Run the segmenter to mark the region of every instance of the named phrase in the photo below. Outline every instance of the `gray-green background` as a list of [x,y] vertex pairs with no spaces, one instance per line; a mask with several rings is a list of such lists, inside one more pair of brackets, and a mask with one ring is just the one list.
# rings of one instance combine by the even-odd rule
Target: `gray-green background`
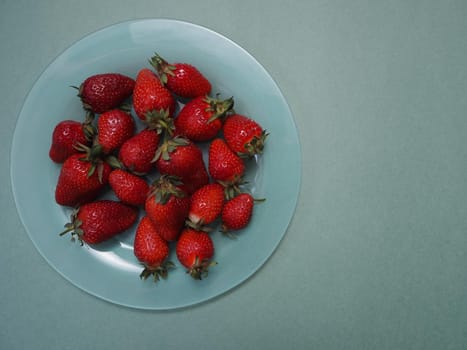
[[[0,5],[0,95],[2,99],[0,138],[0,210],[2,228],[0,238],[0,349],[147,349],[151,347],[159,349],[466,349],[467,345],[467,202],[466,167],[467,101],[467,1],[136,1],[37,1],[1,0]],[[76,40],[104,26],[125,20],[152,17],[176,18],[205,26],[233,39],[261,62],[280,86],[294,114],[302,147],[302,185],[295,216],[275,254],[257,274],[232,292],[195,307],[167,312],[145,312],[116,306],[82,292],[57,274],[36,251],[17,216],[10,185],[9,154],[15,123],[28,90],[51,61]]]

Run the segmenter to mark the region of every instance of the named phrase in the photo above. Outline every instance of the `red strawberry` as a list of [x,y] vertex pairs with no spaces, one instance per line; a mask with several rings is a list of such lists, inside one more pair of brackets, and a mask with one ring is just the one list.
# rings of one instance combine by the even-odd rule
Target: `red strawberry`
[[232,184],[237,183],[243,175],[245,170],[245,166],[241,158],[232,151],[227,145],[224,140],[217,138],[212,141],[209,148],[209,162],[208,167],[210,175],[214,180]]
[[208,269],[217,262],[211,261],[214,254],[214,245],[212,240],[206,232],[202,231],[197,231],[188,227],[182,231],[176,245],[176,254],[178,259],[183,266],[187,268],[187,272],[195,279],[201,279],[208,274]]
[[49,156],[55,163],[63,163],[69,156],[80,152],[76,147],[78,144],[89,145],[90,143],[85,130],[85,126],[80,122],[72,120],[65,120],[58,123],[55,127],[52,136],[52,143],[49,152]]
[[168,140],[162,144],[155,157],[157,170],[162,174],[170,175],[178,177],[182,183],[186,186],[186,190],[191,193],[198,188],[208,183],[209,177],[204,163],[201,149],[192,142],[179,136],[177,136]]
[[224,202],[224,187],[217,183],[210,183],[197,190],[192,196],[190,210],[188,216],[190,224],[189,225],[199,229],[204,225],[210,224],[220,216]]
[[135,208],[116,201],[106,200],[101,200],[84,204],[72,213],[71,222],[65,225],[66,230],[59,235],[63,235],[71,231],[73,241],[75,234],[81,243],[97,244],[107,240],[131,227],[135,222],[137,218],[138,212]]
[[92,200],[98,195],[108,182],[108,178],[112,168],[106,163],[99,160],[91,160],[89,154],[80,153],[70,156],[63,164],[58,179],[57,185],[55,191],[55,199],[58,204],[68,206],[75,206]]
[[109,183],[116,196],[124,203],[135,206],[144,205],[149,190],[149,186],[146,181],[142,178],[134,174],[128,173],[130,172],[120,169],[115,169],[110,173],[109,178]]
[[144,265],[144,269],[139,276],[143,279],[147,279],[150,275],[154,275],[154,280],[158,281],[159,277],[166,278],[168,273],[168,268],[173,267],[173,262],[167,261],[169,254],[169,247],[167,242],[160,236],[156,227],[146,215],[141,220],[137,227],[134,242],[134,254],[140,262]]
[[181,97],[192,98],[209,94],[211,90],[211,84],[203,74],[194,66],[186,63],[176,63],[170,64],[157,54],[151,58],[150,62],[156,70],[162,82],[173,92]]
[[241,193],[232,199],[228,200],[225,204],[223,208],[221,216],[222,222],[222,231],[227,232],[233,230],[238,230],[243,228],[247,226],[252,216],[254,204],[255,201],[263,201],[264,199],[255,200],[250,194],[246,193]]
[[172,117],[175,111],[176,103],[174,98],[169,90],[165,88],[159,79],[150,69],[145,68],[140,70],[137,76],[133,96],[133,106],[136,113],[140,119],[149,123],[149,124],[154,123],[157,119],[165,117]]
[[126,168],[133,172],[143,174],[150,172],[153,167],[152,161],[156,153],[159,143],[159,134],[154,130],[144,129],[124,142],[119,151],[119,159]]
[[175,125],[176,133],[185,136],[193,141],[200,142],[211,140],[213,138],[218,134],[222,127],[222,122],[220,118],[232,109],[234,101],[232,97],[224,101],[205,96],[200,96],[188,102],[181,110],[175,120]]
[[131,115],[119,109],[115,109],[102,113],[99,117],[97,123],[97,129],[98,133],[97,138],[97,142],[101,145],[104,152],[109,153],[119,148],[123,143],[134,135],[135,129],[135,123]]
[[146,214],[157,228],[161,236],[167,241],[173,241],[177,239],[184,225],[190,206],[190,197],[182,190],[178,187],[178,183],[172,178],[167,176],[161,176],[161,178],[154,183],[150,189],[150,193],[145,202],[145,208]]
[[84,108],[95,113],[101,113],[115,108],[122,104],[126,98],[127,98],[132,94],[135,82],[132,78],[118,73],[106,73],[104,74],[98,74],[87,78],[80,86],[78,96],[81,98]]
[[228,146],[236,153],[241,156],[250,157],[256,154],[261,154],[263,150],[265,141],[268,135],[257,122],[252,119],[242,115],[235,114],[229,116],[225,121],[223,127],[223,132],[224,138]]

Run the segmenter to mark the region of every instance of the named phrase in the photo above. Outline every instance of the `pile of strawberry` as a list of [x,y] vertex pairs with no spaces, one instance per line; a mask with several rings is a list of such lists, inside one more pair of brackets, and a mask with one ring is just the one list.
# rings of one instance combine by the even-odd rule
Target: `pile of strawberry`
[[[256,121],[233,110],[234,98],[222,100],[211,96],[211,83],[198,69],[187,63],[169,63],[157,54],[150,60],[153,69],[142,68],[135,79],[118,73],[97,74],[88,78],[80,85],[78,95],[87,114],[83,121],[65,120],[57,124],[53,132],[49,156],[55,163],[62,163],[55,193],[55,200],[59,205],[73,208],[71,220],[60,235],[71,232],[73,241],[76,236],[81,244],[99,244],[137,224],[134,240],[134,254],[144,267],[140,277],[165,278],[173,263],[168,260],[171,247],[175,246],[177,259],[194,279],[201,279],[213,264],[214,246],[210,233],[216,225],[220,225],[222,232],[230,234],[247,226],[252,215],[255,200],[243,185],[246,159],[262,153],[267,133]],[[203,160],[201,144],[208,148],[208,165]],[[118,200],[104,199],[104,195],[110,189]]]

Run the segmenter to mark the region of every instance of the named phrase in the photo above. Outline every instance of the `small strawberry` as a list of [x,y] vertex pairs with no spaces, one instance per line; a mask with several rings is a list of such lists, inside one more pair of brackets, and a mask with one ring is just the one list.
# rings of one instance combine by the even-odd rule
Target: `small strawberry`
[[209,94],[211,90],[211,85],[207,78],[194,66],[186,63],[176,63],[170,64],[157,54],[149,60],[151,65],[155,68],[161,80],[167,87],[171,91],[181,97],[192,98]]
[[229,148],[223,139],[217,138],[212,141],[209,148],[209,156],[208,167],[210,175],[214,180],[222,182],[228,185],[238,184],[245,171],[245,166],[241,158]]
[[146,279],[153,274],[154,281],[158,281],[160,277],[165,279],[168,274],[168,269],[174,267],[174,263],[167,261],[169,254],[169,247],[167,242],[160,236],[156,227],[146,215],[140,221],[136,230],[134,242],[134,254],[139,261],[144,265],[144,270],[140,273],[140,278]]
[[180,111],[175,121],[175,129],[177,134],[183,135],[195,142],[201,142],[210,140],[216,136],[222,128],[222,122],[220,118],[232,109],[234,103],[233,98],[222,100],[215,99],[207,96],[200,96],[188,102]]
[[178,186],[179,184],[174,178],[162,175],[158,180],[154,182],[150,189],[150,193],[145,202],[145,208],[146,214],[157,228],[161,236],[167,241],[173,241],[177,239],[184,225],[190,206],[190,197]]
[[112,168],[106,163],[98,159],[93,159],[89,152],[75,154],[66,159],[61,168],[55,191],[55,199],[58,204],[68,206],[75,206],[92,200],[98,195],[108,182],[108,178]]
[[106,200],[100,200],[84,204],[72,213],[71,218],[71,222],[65,225],[66,230],[59,235],[63,235],[71,231],[73,241],[76,235],[81,244],[84,242],[88,244],[97,244],[107,240],[131,227],[137,221],[138,212],[135,208],[116,201]]
[[170,175],[178,177],[182,183],[186,186],[186,190],[191,193],[198,188],[208,183],[209,179],[207,171],[204,163],[201,149],[191,141],[179,136],[177,136],[163,143],[156,153],[155,160],[156,167],[161,174]]
[[104,153],[110,153],[120,147],[123,143],[134,135],[135,129],[135,123],[132,116],[130,114],[118,109],[114,109],[103,113],[99,117],[97,123],[97,141],[102,147]]
[[250,157],[263,152],[264,144],[268,134],[257,122],[252,119],[242,115],[235,114],[229,116],[225,121],[223,127],[223,132],[224,138],[227,144],[234,152],[243,157]]
[[187,268],[187,272],[192,277],[199,280],[208,275],[208,269],[217,263],[211,260],[214,254],[214,245],[212,240],[208,234],[203,231],[199,231],[189,228],[185,228],[182,232],[176,244],[176,254],[178,259],[183,266]]
[[203,225],[207,225],[215,221],[221,214],[224,202],[224,187],[217,183],[210,183],[198,189],[192,196],[190,209],[188,214],[189,222],[188,221],[189,226],[197,229],[201,229]]
[[170,91],[165,88],[157,76],[149,69],[143,68],[138,73],[133,94],[133,106],[138,118],[150,124],[156,123],[160,119],[164,119],[171,118],[175,112],[176,102]]
[[74,120],[65,120],[58,123],[55,127],[52,136],[52,143],[49,152],[49,156],[51,160],[57,163],[63,163],[67,158],[73,154],[81,152],[76,148],[77,144],[82,144],[87,145],[90,143],[87,137],[82,123]]
[[158,133],[154,130],[144,129],[124,142],[119,151],[118,157],[122,164],[131,171],[140,174],[144,174],[149,172],[153,169],[153,165],[152,161],[156,153],[159,143],[160,138]]
[[255,201],[264,201],[264,199],[255,200],[250,194],[246,193],[242,193],[227,201],[224,206],[222,212],[221,217],[222,221],[222,225],[221,232],[227,232],[233,230],[238,230],[243,228],[247,226],[252,216]]
[[126,98],[127,98],[132,94],[135,82],[132,78],[118,73],[106,73],[104,74],[98,74],[87,78],[80,86],[78,96],[81,98],[84,108],[95,113],[101,113],[115,108],[122,104]]
[[121,169],[115,169],[110,173],[109,178],[109,183],[116,196],[120,199],[123,203],[136,206],[144,205],[149,190],[149,186],[146,181],[142,178],[125,170]]

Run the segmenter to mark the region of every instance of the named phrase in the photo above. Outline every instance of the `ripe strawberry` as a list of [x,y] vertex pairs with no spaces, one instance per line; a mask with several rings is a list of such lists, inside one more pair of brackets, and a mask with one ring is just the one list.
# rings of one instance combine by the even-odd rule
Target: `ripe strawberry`
[[78,96],[81,98],[84,108],[95,113],[101,113],[115,108],[122,104],[124,100],[132,94],[135,82],[132,78],[118,73],[107,73],[103,74],[98,74],[87,78],[80,86]]
[[222,122],[220,118],[232,109],[234,103],[233,98],[222,100],[215,99],[207,96],[200,96],[188,102],[180,111],[175,121],[175,125],[176,133],[185,136],[193,141],[200,142],[211,140],[213,138],[218,134],[222,127]]
[[264,145],[266,138],[268,135],[257,122],[252,119],[242,115],[235,114],[229,116],[225,121],[223,127],[223,133],[225,141],[232,151],[243,157],[250,157],[263,152]]
[[208,183],[209,177],[204,163],[201,149],[192,142],[180,136],[177,136],[163,143],[156,154],[156,167],[161,174],[171,175],[178,177],[185,187],[188,193],[192,193],[198,188]]
[[135,129],[135,122],[130,114],[118,109],[114,109],[103,113],[99,116],[97,123],[97,141],[102,147],[104,153],[109,153],[119,148],[123,143],[134,135]]
[[147,279],[150,275],[154,275],[154,281],[158,281],[159,277],[166,278],[168,274],[168,268],[174,267],[174,263],[167,261],[169,254],[169,247],[167,242],[160,236],[156,227],[147,216],[144,216],[139,223],[136,232],[134,242],[134,254],[140,262],[144,265],[144,270],[140,273],[140,278]]
[[176,63],[170,64],[157,54],[149,60],[151,64],[155,68],[161,80],[171,91],[179,96],[187,98],[192,98],[209,94],[211,90],[211,85],[207,78],[194,66],[186,63]]
[[159,143],[160,138],[158,134],[155,130],[144,129],[124,142],[119,151],[118,158],[126,168],[133,172],[140,174],[144,174],[150,172],[153,167],[152,161],[156,153]]
[[255,200],[250,194],[246,193],[242,193],[227,201],[224,206],[222,212],[221,216],[222,222],[222,227],[221,231],[226,232],[233,230],[238,230],[243,228],[247,226],[252,216],[254,204],[255,201],[263,201],[264,199]]
[[199,231],[189,228],[185,228],[182,232],[176,244],[176,254],[178,259],[183,266],[187,268],[187,272],[195,279],[201,280],[203,277],[208,275],[208,269],[217,263],[211,260],[214,254],[214,245],[212,240],[208,234],[203,231]]
[[217,183],[210,183],[197,190],[192,196],[190,209],[188,215],[190,227],[201,229],[203,225],[207,225],[213,222],[220,216],[224,202],[224,187]]
[[137,76],[133,96],[133,106],[136,113],[140,119],[149,123],[150,124],[155,122],[162,117],[172,117],[175,111],[176,106],[176,102],[170,91],[165,88],[157,76],[149,69],[144,68],[139,71]]
[[146,181],[142,178],[136,175],[124,170],[120,169],[115,169],[110,173],[109,178],[109,183],[116,196],[124,203],[135,206],[144,205],[149,190],[149,186]]
[[62,163],[70,156],[80,152],[76,147],[78,144],[89,145],[90,143],[86,133],[84,124],[80,122],[72,120],[65,120],[58,123],[55,127],[52,136],[52,143],[49,152],[49,156],[51,160],[57,163]]
[[208,167],[210,175],[214,180],[224,182],[229,184],[233,184],[237,183],[243,175],[245,170],[245,166],[241,158],[232,151],[227,145],[224,140],[217,138],[212,141],[209,148],[209,158]]
[[161,236],[167,241],[173,241],[177,239],[184,225],[190,206],[190,197],[182,190],[178,187],[178,183],[172,177],[162,175],[150,188],[150,193],[145,202],[145,208],[146,214],[157,228]]
[[84,204],[72,213],[71,218],[71,222],[65,225],[66,230],[59,235],[63,235],[70,231],[72,235],[72,241],[77,235],[80,243],[97,244],[107,240],[131,227],[136,221],[138,213],[136,208],[124,204],[120,202],[108,200],[99,200],[97,201]]
[[108,178],[112,168],[106,163],[98,159],[92,160],[90,154],[80,153],[73,155],[66,159],[62,166],[55,191],[55,199],[58,204],[68,206],[75,206],[92,200],[98,195],[108,182]]

